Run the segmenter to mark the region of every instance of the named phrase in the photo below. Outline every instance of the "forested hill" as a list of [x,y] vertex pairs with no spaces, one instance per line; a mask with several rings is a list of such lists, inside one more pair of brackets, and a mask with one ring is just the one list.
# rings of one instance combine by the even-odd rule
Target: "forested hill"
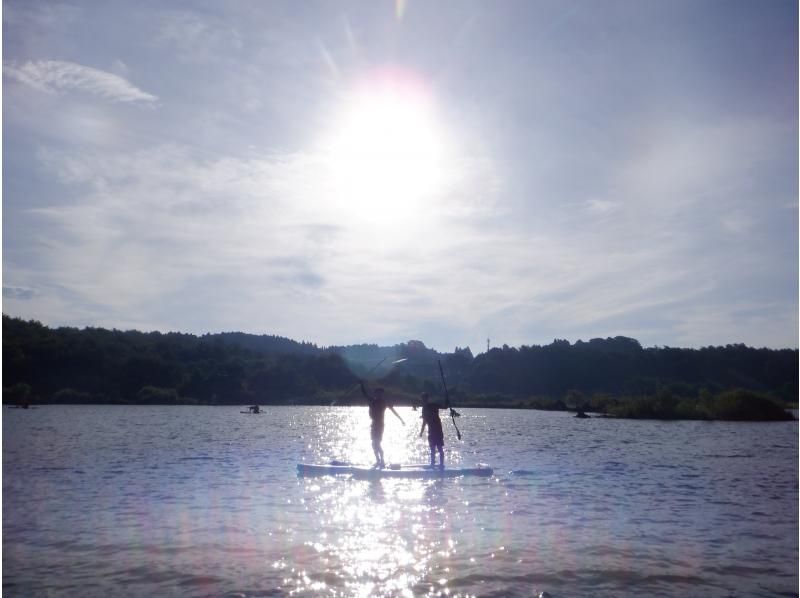
[[474,356],[468,348],[441,355],[417,340],[390,347],[367,345],[321,348],[315,345],[274,336],[226,333],[197,336],[190,334],[66,328],[53,328],[3,315],[3,402],[229,403],[330,402],[361,377],[380,379],[383,385],[412,394],[425,390],[435,393],[442,392],[437,361],[442,362],[450,388],[462,402],[477,405],[542,405],[548,401],[560,404],[600,397],[699,397],[738,388],[759,392],[772,398],[794,403],[798,399],[798,350],[773,350],[734,345],[698,349],[644,348],[634,339],[619,337],[572,343],[560,339],[544,346],[502,347]]
[[561,396],[572,389],[587,393],[602,392],[618,395],[649,395],[666,388],[675,394],[693,396],[703,389],[714,392],[735,388],[742,388],[770,393],[786,401],[796,402],[798,389],[798,350],[755,349],[741,344],[697,349],[662,348],[642,348],[636,340],[622,337],[571,343],[562,339],[545,346],[494,349],[476,359],[470,370],[471,389],[475,392],[500,392],[515,395],[523,394]]
[[[289,354],[318,355],[321,351],[315,344],[308,342],[298,342],[288,338],[271,335],[256,335],[237,332],[224,332],[222,333],[204,335],[202,338],[210,342],[216,342],[228,345],[233,345],[259,353],[266,354]],[[157,335],[160,333],[151,333]]]

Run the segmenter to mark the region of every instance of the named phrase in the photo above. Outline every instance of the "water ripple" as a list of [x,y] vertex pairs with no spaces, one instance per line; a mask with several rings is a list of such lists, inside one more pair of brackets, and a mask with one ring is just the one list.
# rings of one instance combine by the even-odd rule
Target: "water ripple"
[[[798,525],[797,422],[772,425],[767,436],[758,424],[628,422],[610,419],[591,420],[577,431],[572,419],[556,413],[480,410],[459,424],[468,441],[458,442],[446,432],[447,459],[453,465],[490,461],[498,474],[488,479],[358,481],[347,477],[297,478],[297,461],[324,462],[336,459],[367,463],[371,456],[368,419],[364,408],[267,408],[259,421],[242,421],[237,409],[203,408],[42,406],[34,420],[9,411],[3,420],[3,590],[10,595],[104,595],[259,596],[375,595],[522,596],[658,596],[797,595]],[[387,424],[384,446],[391,461],[419,462],[427,458],[427,444],[417,437],[418,427]]]

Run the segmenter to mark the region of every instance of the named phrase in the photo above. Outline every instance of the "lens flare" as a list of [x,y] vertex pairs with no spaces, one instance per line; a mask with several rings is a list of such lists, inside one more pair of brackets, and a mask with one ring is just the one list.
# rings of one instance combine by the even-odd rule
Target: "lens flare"
[[407,7],[407,0],[395,0],[395,16],[400,23],[404,18]]

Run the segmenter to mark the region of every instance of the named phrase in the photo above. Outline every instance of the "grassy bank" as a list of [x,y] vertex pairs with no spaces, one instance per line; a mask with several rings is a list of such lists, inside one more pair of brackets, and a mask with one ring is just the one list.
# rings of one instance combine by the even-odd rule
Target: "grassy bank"
[[765,395],[747,390],[735,389],[713,395],[704,392],[697,398],[678,397],[665,393],[649,397],[597,397],[592,400],[591,409],[614,417],[634,419],[693,420],[750,421],[790,421],[796,418],[786,410],[790,406]]

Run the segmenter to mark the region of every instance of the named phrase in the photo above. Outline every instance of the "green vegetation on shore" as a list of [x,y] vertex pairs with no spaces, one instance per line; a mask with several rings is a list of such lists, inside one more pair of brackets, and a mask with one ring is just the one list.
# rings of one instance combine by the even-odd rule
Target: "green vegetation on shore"
[[713,395],[707,391],[701,392],[699,397],[674,397],[669,391],[663,390],[654,395],[626,396],[614,396],[606,394],[597,394],[590,398],[583,397],[575,403],[574,397],[581,394],[571,391],[561,399],[539,397],[527,399],[521,399],[509,396],[492,396],[462,397],[459,404],[466,407],[483,407],[488,406],[515,409],[534,409],[554,411],[580,411],[602,416],[630,419],[693,420],[766,421],[790,421],[796,418],[786,410],[797,408],[764,394],[742,389],[732,389]]
[[[231,333],[197,336],[190,334],[66,328],[53,328],[3,315],[3,400],[4,404],[53,403],[188,404],[353,404],[361,401],[358,391],[344,398],[342,394],[382,359],[385,365],[369,377],[390,389],[397,403],[412,403],[422,390],[435,394],[441,393],[437,361],[443,363],[454,404],[464,407],[494,407],[586,411],[627,418],[761,420],[793,418],[785,409],[797,402],[798,350],[753,349],[740,344],[699,349],[642,348],[636,340],[623,337],[575,342],[555,340],[551,345],[496,348],[474,357],[468,348],[440,354],[416,340],[391,347],[364,345],[323,348],[274,336]],[[388,366],[393,360],[404,359],[397,367]]]
[[793,415],[787,411],[787,405],[765,395],[742,389],[735,389],[716,394],[702,393],[700,398],[676,397],[666,393],[650,397],[640,397],[624,399],[615,399],[597,406],[598,410],[616,417],[639,419],[696,420],[755,421],[786,421],[795,419]]

